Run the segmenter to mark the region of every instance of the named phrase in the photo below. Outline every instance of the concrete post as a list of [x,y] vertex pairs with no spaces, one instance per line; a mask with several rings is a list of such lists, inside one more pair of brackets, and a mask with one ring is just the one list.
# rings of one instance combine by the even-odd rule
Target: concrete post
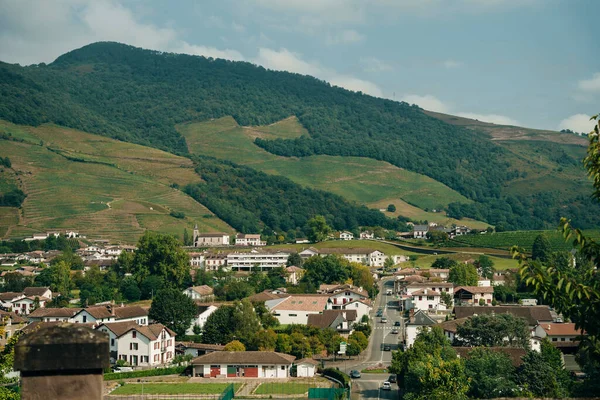
[[103,370],[109,366],[109,342],[107,334],[87,327],[64,323],[54,325],[42,327],[21,337],[15,347],[14,369],[21,372],[21,386],[22,400],[60,399],[65,400],[102,400],[103,388]]

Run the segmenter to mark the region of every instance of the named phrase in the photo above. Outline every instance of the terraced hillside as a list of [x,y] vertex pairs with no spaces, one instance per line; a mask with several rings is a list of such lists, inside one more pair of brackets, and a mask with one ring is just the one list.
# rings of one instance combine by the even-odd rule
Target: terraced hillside
[[[0,132],[10,134],[13,140],[1,140],[3,153],[10,154],[12,169],[1,174],[7,179],[13,174],[13,182],[24,190],[28,196],[23,204],[21,212],[14,208],[0,208],[0,237],[20,237],[51,229],[75,229],[89,237],[111,239],[117,241],[132,243],[147,229],[174,234],[182,236],[184,228],[192,229],[196,222],[201,231],[232,231],[230,227],[211,213],[208,209],[171,185],[182,185],[200,181],[190,160],[155,149],[114,140],[52,125],[43,125],[37,128],[15,125],[0,120]],[[185,219],[175,218],[169,215],[172,210],[185,213]]]
[[387,214],[393,216],[403,215],[416,219],[435,221],[441,223],[464,223],[476,228],[482,228],[489,225],[473,220],[459,221],[446,217],[444,213],[436,213],[424,211],[442,208],[453,202],[471,203],[468,199],[444,185],[426,176],[402,169],[385,162],[361,157],[346,157],[321,155],[298,158],[276,156],[255,145],[253,140],[258,137],[266,139],[291,138],[309,134],[294,116],[266,126],[242,127],[231,116],[205,122],[182,124],[176,128],[185,137],[190,153],[206,155],[228,160],[254,168],[269,174],[282,175],[302,185],[332,192],[350,200],[376,208],[386,208],[388,204],[396,204],[397,212]]

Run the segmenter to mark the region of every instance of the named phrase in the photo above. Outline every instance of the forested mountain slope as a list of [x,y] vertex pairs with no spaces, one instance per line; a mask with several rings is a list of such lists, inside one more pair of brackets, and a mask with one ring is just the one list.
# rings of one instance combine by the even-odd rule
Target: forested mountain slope
[[[426,114],[418,107],[348,91],[311,77],[283,72],[274,72],[246,63],[156,52],[115,43],[102,42],[89,45],[61,56],[53,64],[24,67],[0,63],[0,117],[15,123],[36,125],[51,122],[183,154],[187,152],[185,140],[175,129],[175,124],[195,120],[201,121],[231,115],[241,126],[264,125],[295,115],[308,133],[296,138],[270,140],[257,138],[255,143],[273,154],[302,157],[313,155],[357,156],[373,158],[426,175],[457,191],[475,203],[453,203],[448,206],[449,214],[457,217],[468,216],[508,228],[539,228],[553,226],[561,215],[574,218],[581,227],[600,225],[600,209],[589,201],[583,169],[579,165],[578,152],[563,151],[566,156],[554,161],[556,149],[544,149],[553,165],[532,160],[518,150],[500,146],[487,135],[447,123]],[[518,186],[530,186],[527,180],[539,178],[545,183],[531,190],[520,190]]]

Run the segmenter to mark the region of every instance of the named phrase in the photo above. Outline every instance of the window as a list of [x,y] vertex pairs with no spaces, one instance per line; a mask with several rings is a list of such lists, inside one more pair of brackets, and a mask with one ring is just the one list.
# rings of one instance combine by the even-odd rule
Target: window
[[132,338],[136,338],[137,337],[137,333],[138,332],[134,331],[132,333]]
[[87,321],[87,316],[85,315],[83,315],[83,323],[86,323]]
[[289,317],[295,317],[298,315],[296,314],[289,314]]
[[432,309],[433,307],[432,303],[431,305],[430,303],[428,306],[429,309]]
[[427,300],[429,301],[433,301],[434,300],[434,296],[427,296]]
[[115,339],[113,338],[111,338],[111,346],[114,346],[115,344]]
[[422,296],[419,296],[418,300],[421,301],[422,301]]
[[565,339],[563,336],[561,339],[561,342],[564,342],[565,340]]
[[282,365],[281,368],[281,370],[285,370],[285,366]]
[[130,343],[130,350],[138,350],[138,343]]
[[557,341],[557,338],[552,338],[552,341],[555,342]]

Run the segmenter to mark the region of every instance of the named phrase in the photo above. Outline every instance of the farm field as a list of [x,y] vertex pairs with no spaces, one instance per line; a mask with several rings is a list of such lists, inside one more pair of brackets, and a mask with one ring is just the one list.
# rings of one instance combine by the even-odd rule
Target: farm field
[[[451,242],[456,246],[461,247],[468,246],[486,248],[484,247],[508,250],[513,246],[517,245],[523,248],[527,251],[531,251],[534,240],[540,234],[544,234],[548,239],[550,243],[552,251],[569,250],[573,247],[567,241],[566,243],[560,231],[547,230],[545,231],[515,231],[495,233],[490,233],[475,235],[466,235],[457,237]],[[600,231],[592,230],[583,232],[597,240],[600,240]]]
[[[180,191],[171,187],[171,183],[183,183],[201,180],[194,172],[190,160],[157,150],[84,133],[52,126],[42,126],[38,128],[18,126],[1,122],[0,127],[17,138],[23,138],[23,142],[2,140],[3,150],[10,154],[13,168],[17,173],[18,185],[27,195],[20,220],[16,220],[15,209],[0,209],[0,236],[5,237],[24,237],[36,232],[54,229],[74,229],[93,239],[107,239],[124,243],[135,243],[146,229],[175,234],[182,237],[184,228],[191,230],[196,222],[201,231],[218,231],[233,232],[230,227],[215,216],[205,207]],[[172,210],[185,213],[185,219],[178,219],[169,215]]]
[[[223,392],[228,385],[228,383],[147,383],[143,384],[133,383],[128,383],[123,386],[121,386],[114,390],[111,394],[116,395],[134,395],[142,393],[142,386],[144,394],[200,394],[219,394]],[[236,392],[242,384],[234,384]]]
[[[440,225],[446,226],[450,226],[454,224],[467,226],[472,229],[477,229],[484,230],[490,225],[484,222],[479,221],[466,218],[459,220],[447,217],[445,212],[430,212],[414,206],[400,199],[394,199],[390,200],[384,200],[367,204],[368,207],[379,209],[385,209],[384,214],[391,217],[396,217],[401,215],[409,218],[414,221],[425,221],[434,222]],[[387,208],[389,204],[393,204],[396,208],[396,212],[388,212]]]
[[288,138],[305,134],[304,128],[293,118],[288,118],[275,124],[264,127],[240,127],[232,117],[225,117],[211,121],[178,125],[177,129],[186,139],[189,151],[196,154],[207,155],[228,160],[251,167],[270,174],[282,175],[302,185],[332,192],[362,204],[370,204],[378,202],[389,204],[395,199],[403,199],[422,208],[434,208],[447,205],[452,202],[469,202],[463,195],[428,177],[396,167],[388,163],[367,158],[330,156],[319,155],[301,158],[276,156],[255,145],[252,141],[258,136],[272,139],[277,138]]

